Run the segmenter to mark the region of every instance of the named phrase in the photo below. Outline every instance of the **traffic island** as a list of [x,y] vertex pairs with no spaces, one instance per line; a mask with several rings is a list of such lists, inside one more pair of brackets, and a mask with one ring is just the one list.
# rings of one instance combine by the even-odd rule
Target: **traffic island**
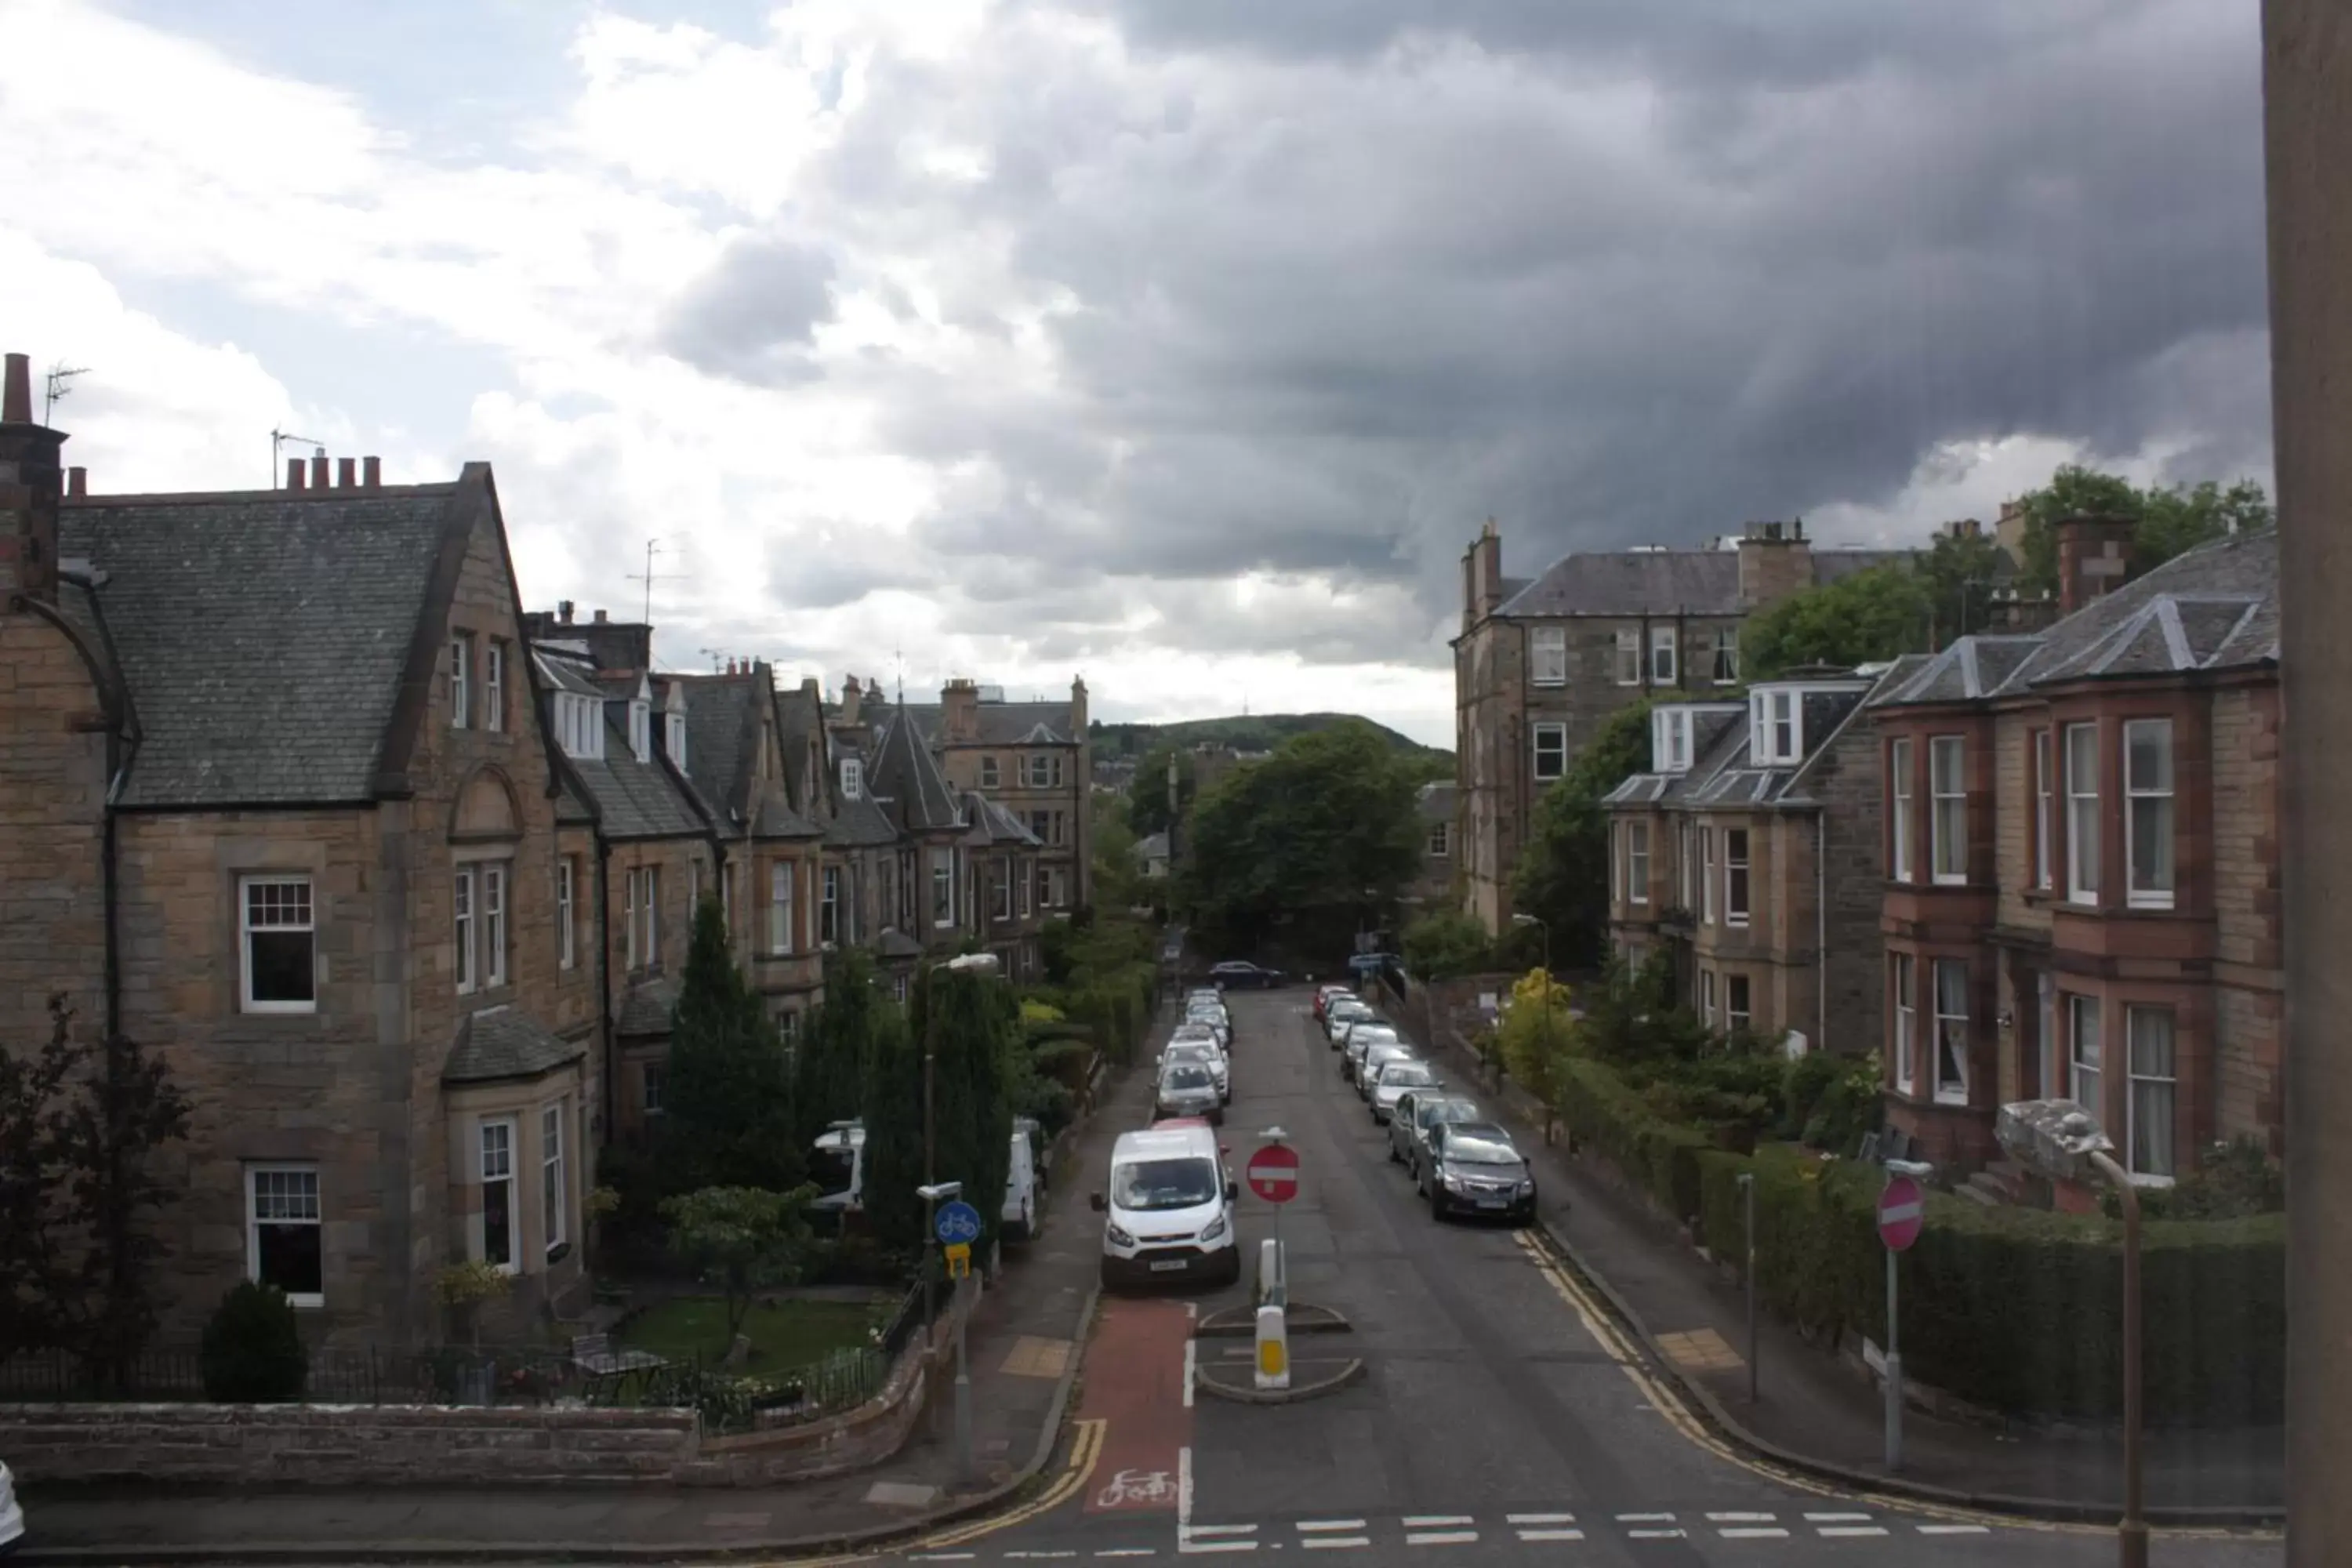
[[1335,1357],[1295,1358],[1290,1363],[1290,1385],[1280,1389],[1256,1388],[1255,1361],[1242,1358],[1201,1363],[1194,1373],[1197,1391],[1205,1395],[1238,1404],[1266,1405],[1293,1404],[1331,1394],[1363,1376],[1366,1363],[1360,1357]]
[[[1335,1309],[1312,1303],[1292,1302],[1285,1308],[1285,1324],[1289,1334],[1349,1332],[1353,1329],[1349,1321]],[[1223,1309],[1201,1318],[1194,1330],[1195,1339],[1255,1337],[1257,1307],[1244,1304]]]

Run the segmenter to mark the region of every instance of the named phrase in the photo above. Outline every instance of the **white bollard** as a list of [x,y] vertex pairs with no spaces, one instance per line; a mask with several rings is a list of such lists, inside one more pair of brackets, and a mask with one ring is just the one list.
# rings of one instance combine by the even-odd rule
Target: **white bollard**
[[1256,1311],[1256,1359],[1255,1384],[1261,1391],[1286,1390],[1291,1384],[1285,1310],[1279,1305],[1262,1305]]
[[1262,1239],[1258,1257],[1255,1303],[1286,1306],[1286,1286],[1284,1256],[1280,1242],[1271,1237]]

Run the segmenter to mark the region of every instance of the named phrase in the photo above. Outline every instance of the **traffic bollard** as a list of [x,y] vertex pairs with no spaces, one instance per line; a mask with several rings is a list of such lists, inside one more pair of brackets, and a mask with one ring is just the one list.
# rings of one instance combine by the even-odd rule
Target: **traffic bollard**
[[1256,1315],[1256,1360],[1255,1384],[1261,1391],[1286,1390],[1291,1385],[1286,1317],[1283,1307],[1270,1304],[1259,1307]]

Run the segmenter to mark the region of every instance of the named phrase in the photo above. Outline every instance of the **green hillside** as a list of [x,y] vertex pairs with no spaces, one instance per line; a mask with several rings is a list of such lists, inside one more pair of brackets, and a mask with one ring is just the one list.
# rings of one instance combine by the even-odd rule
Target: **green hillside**
[[1139,757],[1162,744],[1193,745],[1211,742],[1244,751],[1271,750],[1288,738],[1346,722],[1364,723],[1386,738],[1399,752],[1436,759],[1451,759],[1451,753],[1426,747],[1387,727],[1351,714],[1326,713],[1228,716],[1160,724],[1092,722],[1090,735],[1097,760],[1125,756]]

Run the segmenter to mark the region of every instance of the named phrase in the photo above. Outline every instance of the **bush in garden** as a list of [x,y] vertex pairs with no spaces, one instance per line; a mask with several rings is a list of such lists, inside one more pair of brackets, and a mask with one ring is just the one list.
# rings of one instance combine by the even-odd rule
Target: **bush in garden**
[[276,1287],[247,1280],[239,1283],[226,1295],[203,1331],[200,1358],[202,1378],[206,1399],[214,1403],[235,1404],[290,1403],[302,1399],[310,1361],[300,1337],[295,1310],[284,1292]]

